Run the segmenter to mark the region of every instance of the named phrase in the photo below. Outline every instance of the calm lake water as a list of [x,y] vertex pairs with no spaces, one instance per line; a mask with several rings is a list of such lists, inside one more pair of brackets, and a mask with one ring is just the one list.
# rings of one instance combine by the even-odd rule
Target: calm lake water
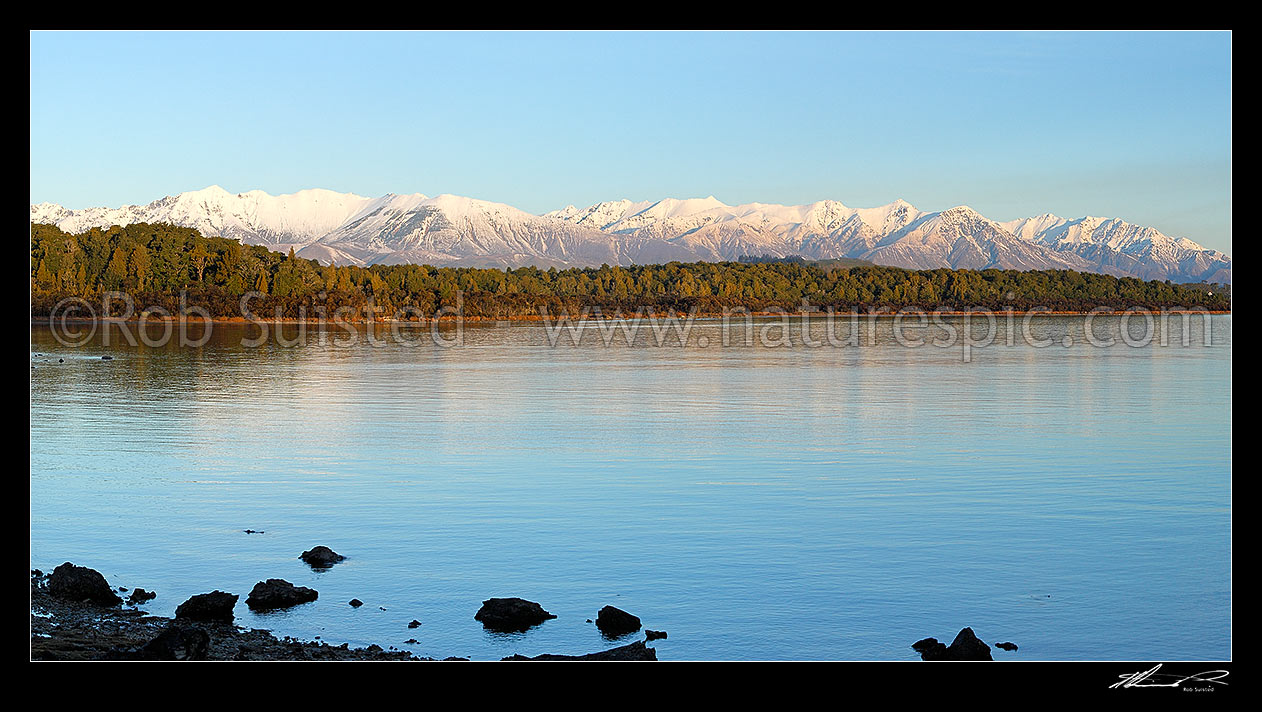
[[[1195,321],[1190,344],[1098,347],[1086,343],[1082,317],[1039,317],[1031,332],[1054,343],[1040,349],[1019,338],[972,350],[898,344],[886,319],[858,346],[721,345],[721,324],[698,323],[685,347],[675,339],[602,345],[597,334],[552,346],[541,324],[466,325],[461,346],[438,346],[424,327],[407,330],[419,343],[336,345],[311,331],[301,346],[240,344],[257,329],[218,325],[202,347],[128,345],[116,327],[68,349],[44,325],[31,327],[31,566],[47,570],[66,560],[98,569],[114,584],[158,591],[148,610],[165,616],[190,595],[220,589],[239,594],[238,624],[336,644],[396,646],[425,656],[494,659],[512,654],[587,653],[644,637],[607,642],[588,620],[609,603],[670,634],[655,644],[661,659],[914,660],[911,643],[928,635],[949,641],[966,625],[989,643],[1016,641],[1018,653],[993,652],[1001,660],[1228,659],[1231,655],[1231,317],[1214,316],[1207,347]],[[484,598],[514,595],[537,601],[559,617],[523,634],[493,635],[472,618]],[[275,576],[319,590],[319,600],[278,614],[253,615],[243,601],[255,582]],[[313,572],[296,557],[321,543],[349,557],[326,572]],[[1118,331],[1117,318],[1098,317],[1095,332]]]

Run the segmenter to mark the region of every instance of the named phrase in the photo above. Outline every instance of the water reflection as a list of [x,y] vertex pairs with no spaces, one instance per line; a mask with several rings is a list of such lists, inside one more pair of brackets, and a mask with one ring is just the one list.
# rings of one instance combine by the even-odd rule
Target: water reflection
[[[591,652],[608,646],[589,619],[611,601],[671,637],[657,643],[662,658],[912,659],[911,641],[970,624],[984,640],[1017,640],[1023,659],[1207,658],[1230,655],[1230,316],[1212,316],[1211,344],[1091,347],[1082,318],[1046,317],[1031,321],[1032,332],[1054,343],[1042,349],[1002,336],[964,362],[958,349],[901,346],[889,321],[876,321],[872,344],[853,347],[720,346],[722,324],[698,321],[686,345],[588,341],[550,343],[544,325],[465,324],[462,347],[322,344],[310,331],[301,346],[241,346],[251,326],[218,325],[201,347],[131,345],[103,331],[81,349],[65,349],[43,327],[31,327],[31,565],[46,570],[66,560],[99,568],[116,584],[159,591],[151,610],[168,616],[186,596],[218,588],[243,595],[258,581],[276,577],[319,589],[320,599],[276,617],[238,610],[241,623],[335,643],[403,645],[433,657]],[[540,602],[559,617],[516,637],[490,636],[472,616],[492,595],[517,595]],[[331,570],[315,572],[296,557],[318,543],[350,556]],[[1097,317],[1098,332],[1120,320]]]

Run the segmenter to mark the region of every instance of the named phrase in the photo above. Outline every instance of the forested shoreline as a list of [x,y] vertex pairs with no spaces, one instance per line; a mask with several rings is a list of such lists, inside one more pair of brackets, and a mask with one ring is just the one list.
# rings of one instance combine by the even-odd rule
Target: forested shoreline
[[1063,270],[1036,271],[951,269],[915,270],[878,266],[847,266],[798,260],[677,263],[620,267],[549,269],[526,267],[505,270],[414,265],[331,266],[218,237],[203,237],[197,230],[165,224],[138,224],[69,234],[52,225],[31,225],[31,317],[47,316],[63,300],[74,297],[98,306],[109,292],[126,293],[138,308],[158,307],[173,315],[199,308],[214,318],[241,317],[242,296],[250,295],[250,311],[265,318],[316,318],[317,313],[364,315],[370,305],[383,315],[405,313],[415,316],[459,313],[471,318],[510,319],[600,311],[604,315],[677,312],[713,315],[733,310],[756,312],[799,311],[805,304],[817,309],[864,313],[874,310],[962,311],[977,308],[1005,311],[1048,310],[1062,312],[1178,308],[1230,311],[1230,285],[1185,285]]

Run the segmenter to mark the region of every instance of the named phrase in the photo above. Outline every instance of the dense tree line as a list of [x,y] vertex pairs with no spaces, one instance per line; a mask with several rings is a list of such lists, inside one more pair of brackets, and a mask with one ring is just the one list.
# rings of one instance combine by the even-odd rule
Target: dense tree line
[[960,270],[916,270],[793,260],[693,263],[543,270],[532,266],[514,269],[442,268],[420,265],[329,266],[228,239],[202,236],[196,230],[164,224],[136,224],[68,234],[51,225],[31,226],[31,315],[44,316],[64,297],[79,297],[98,305],[103,294],[113,291],[129,293],[138,306],[159,306],[177,314],[185,304],[199,306],[214,316],[239,316],[241,296],[252,291],[264,295],[251,301],[252,312],[262,316],[315,317],[319,306],[331,315],[342,306],[360,313],[371,302],[388,315],[404,309],[421,316],[460,306],[466,316],[497,318],[538,315],[542,307],[554,315],[598,307],[606,314],[641,310],[717,313],[734,308],[798,311],[805,301],[814,307],[864,311],[876,308],[964,309],[968,308],[1072,310],[1181,307],[1230,310],[1230,288],[1183,285],[1070,271]]

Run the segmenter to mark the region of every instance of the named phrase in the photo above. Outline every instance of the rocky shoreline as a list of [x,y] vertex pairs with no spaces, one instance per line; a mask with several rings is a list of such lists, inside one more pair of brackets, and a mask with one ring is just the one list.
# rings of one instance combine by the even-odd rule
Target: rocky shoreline
[[[66,562],[49,574],[33,569],[30,577],[31,660],[146,660],[169,661],[200,660],[275,661],[436,661],[393,647],[371,645],[361,648],[276,636],[267,630],[236,626],[233,611],[239,596],[221,591],[194,595],[177,607],[174,619],[150,615],[139,607],[156,597],[154,593],[137,587],[125,600],[126,587],[113,588],[98,571]],[[640,618],[612,606],[604,606],[594,622],[606,640],[612,641],[644,630],[645,639],[598,652],[576,655],[546,654],[530,657],[517,654],[500,659],[506,661],[656,661],[656,650],[645,643],[667,638],[667,632],[642,629]],[[488,629],[501,632],[524,631],[556,617],[537,603],[519,598],[493,598],[485,600],[474,617]],[[976,637],[971,627],[962,629],[949,646],[931,637],[914,642],[911,647],[926,661],[992,661],[991,647]],[[277,578],[258,583],[247,600],[248,607],[265,609],[286,608],[314,600],[318,593]],[[330,566],[343,558],[321,546],[317,556],[305,551],[302,558],[314,566]],[[1000,641],[994,648],[1015,653],[1017,644]],[[445,661],[467,661],[452,656]],[[421,625],[414,620],[409,628]]]
[[[238,597],[218,591],[194,596],[179,607],[175,619],[149,615],[138,607],[153,596],[138,588],[125,600],[96,571],[66,563],[50,574],[35,569],[30,574],[31,660],[125,660],[354,661],[435,661],[406,651],[374,645],[360,648],[275,636],[268,630],[237,627],[230,612]],[[627,645],[584,655],[509,656],[503,660],[525,660],[656,661],[656,650],[638,641]],[[277,589],[277,579],[264,582],[265,589]],[[521,599],[491,599],[483,606],[499,601],[517,601]],[[452,657],[444,660],[463,661],[468,659]]]

